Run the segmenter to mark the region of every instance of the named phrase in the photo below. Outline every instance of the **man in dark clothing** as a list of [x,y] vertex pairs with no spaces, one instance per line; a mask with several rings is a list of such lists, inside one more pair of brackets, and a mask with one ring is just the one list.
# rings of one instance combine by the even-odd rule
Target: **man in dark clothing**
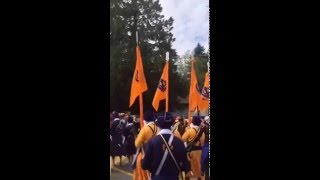
[[129,162],[132,162],[132,155],[136,153],[135,142],[135,135],[136,135],[135,131],[132,117],[128,117],[127,120],[127,124],[124,131],[125,140],[126,150],[126,154],[129,160]]
[[112,157],[113,165],[115,165],[115,164],[114,160],[116,156],[119,156],[120,158],[120,166],[122,163],[122,155],[124,155],[123,137],[123,133],[125,126],[125,125],[120,119],[118,113],[113,112],[113,116],[114,118],[111,124],[110,135],[111,135],[110,140],[110,156]]
[[165,115],[157,118],[156,122],[158,127],[161,129],[158,135],[149,140],[146,146],[145,156],[142,163],[142,168],[151,172],[151,176],[152,180],[177,180],[181,174],[181,171],[188,172],[188,175],[193,173],[190,172],[191,168],[187,158],[187,152],[185,147],[182,141],[178,138],[174,136],[170,129],[172,125],[172,116],[167,113]]
[[178,116],[177,116],[173,124],[173,129],[172,131],[175,136],[181,139],[181,138],[185,131],[185,127],[186,128],[184,124],[184,119],[182,117]]
[[205,139],[205,143],[203,147],[202,148],[201,165],[201,169],[203,176],[205,173],[205,178],[206,180],[210,178],[209,175],[209,118],[207,115],[202,121],[201,128],[204,128]]

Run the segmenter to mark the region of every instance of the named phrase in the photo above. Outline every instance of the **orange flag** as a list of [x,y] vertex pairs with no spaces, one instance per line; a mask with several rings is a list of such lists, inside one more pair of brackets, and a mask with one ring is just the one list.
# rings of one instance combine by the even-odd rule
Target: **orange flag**
[[189,112],[194,110],[199,104],[199,102],[201,99],[201,92],[198,85],[197,80],[196,74],[194,68],[194,63],[195,61],[193,59],[191,66],[191,76],[190,83],[189,100]]
[[[141,55],[140,50],[138,45],[136,48],[136,52],[137,58],[135,70],[134,75],[132,80],[131,91],[130,99],[130,103],[129,107],[131,107],[133,104],[136,98],[144,92],[148,90],[147,84],[145,79],[143,67]],[[141,104],[142,106],[142,102],[138,102]]]
[[167,60],[166,63],[164,67],[163,72],[158,85],[152,104],[155,110],[158,111],[160,101],[166,99],[167,103],[166,104],[166,112],[168,112],[168,100],[169,102],[168,95],[168,88],[169,86],[168,71],[169,62]]
[[205,76],[205,80],[204,87],[202,89],[201,95],[201,99],[199,103],[199,109],[203,112],[205,112],[209,106],[209,73],[207,72]]

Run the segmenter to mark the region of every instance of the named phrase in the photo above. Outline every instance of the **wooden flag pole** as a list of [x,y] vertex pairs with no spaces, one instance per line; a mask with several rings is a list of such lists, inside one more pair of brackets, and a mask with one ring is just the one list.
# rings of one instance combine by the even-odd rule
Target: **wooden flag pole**
[[200,111],[197,105],[196,109],[197,111],[197,115],[200,116]]
[[[140,127],[141,129],[144,125],[144,121],[143,106],[143,97],[141,92],[139,95],[139,102],[140,118]],[[138,31],[136,31],[136,40],[137,46],[139,45],[138,40]]]
[[141,129],[144,125],[144,121],[143,110],[143,101],[142,92],[139,96],[139,100],[140,114],[140,127]]
[[167,75],[168,79],[167,77],[168,81],[167,84],[166,99],[166,112],[169,112],[169,52],[166,52],[166,63],[168,63],[168,70],[167,74],[168,73]]
[[207,65],[209,77],[209,86],[208,84],[209,97],[208,102],[209,100],[209,106],[207,110],[207,114],[209,117],[210,111],[210,64],[208,60]]
[[138,45],[139,44],[138,41],[138,31],[136,31],[136,44]]
[[188,126],[190,126],[191,122],[191,112],[189,108],[188,113]]
[[[191,118],[191,109],[188,108],[188,125],[189,127],[192,121]],[[191,55],[191,68],[193,68],[192,63],[194,60],[194,50]],[[190,84],[191,82],[191,77],[190,79]],[[190,99],[190,95],[189,93],[189,97]],[[190,103],[189,101],[189,105],[190,107]]]

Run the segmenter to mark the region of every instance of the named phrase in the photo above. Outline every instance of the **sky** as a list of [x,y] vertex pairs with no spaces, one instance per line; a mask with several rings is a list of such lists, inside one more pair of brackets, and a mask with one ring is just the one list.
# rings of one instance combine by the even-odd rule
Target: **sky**
[[209,42],[209,0],[159,0],[162,7],[162,13],[167,20],[171,16],[174,20],[172,33],[176,39],[173,43],[173,48],[177,50],[178,55],[182,55],[189,50],[193,50],[196,46],[198,42],[205,47],[206,51],[208,50]]

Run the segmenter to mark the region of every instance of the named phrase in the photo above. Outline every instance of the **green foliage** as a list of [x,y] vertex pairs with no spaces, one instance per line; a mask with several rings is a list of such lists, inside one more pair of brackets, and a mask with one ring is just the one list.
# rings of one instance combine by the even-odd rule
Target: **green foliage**
[[200,43],[198,43],[194,50],[194,55],[196,58],[199,57],[205,57],[206,55],[204,46],[200,45]]
[[[198,43],[194,50],[194,53],[195,61],[194,67],[196,74],[199,87],[202,88],[204,84],[205,76],[205,75],[208,70],[207,62],[209,61],[208,57],[208,53],[205,52],[205,48],[199,43]],[[185,71],[190,72],[191,70],[191,61],[192,53],[189,51],[187,51],[182,57],[181,61],[184,61],[184,64],[182,63],[183,68],[180,69],[183,69]],[[190,73],[182,73],[182,76],[186,79],[188,79],[187,85],[189,91],[190,81]]]
[[207,64],[208,60],[208,56],[206,52],[204,47],[198,43],[194,50],[194,56],[196,61],[195,66],[195,71],[197,75],[197,78],[199,87],[203,87],[205,78],[205,75],[208,70]]

